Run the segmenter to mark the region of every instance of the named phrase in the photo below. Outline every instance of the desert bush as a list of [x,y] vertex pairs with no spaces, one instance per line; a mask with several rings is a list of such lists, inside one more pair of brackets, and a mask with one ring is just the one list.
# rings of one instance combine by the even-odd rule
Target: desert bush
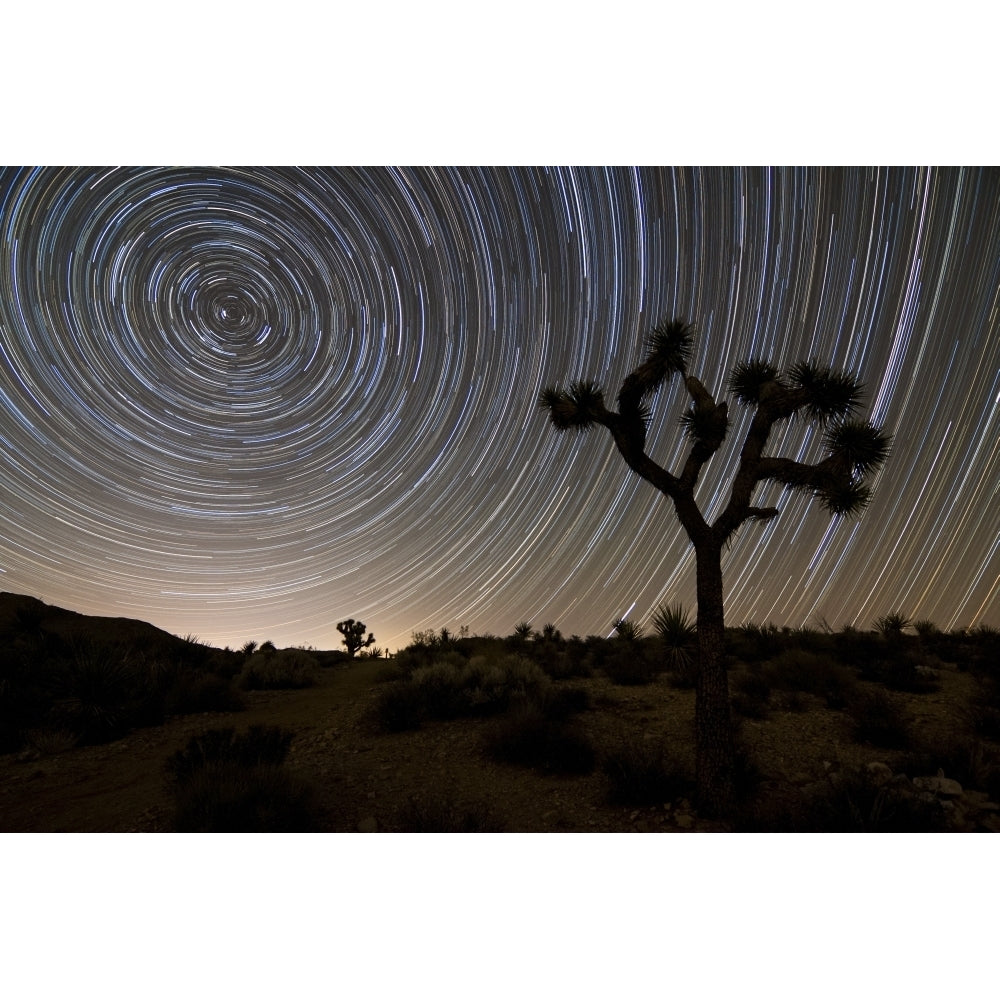
[[175,752],[168,758],[165,766],[169,774],[175,781],[184,782],[194,773],[212,763],[224,762],[246,767],[282,764],[287,756],[293,736],[291,732],[276,726],[255,725],[238,734],[233,727],[208,729],[191,737],[184,748]]
[[911,693],[931,693],[941,689],[937,674],[927,670],[918,669],[919,664],[907,656],[893,656],[888,658],[874,660],[861,669],[859,676],[863,679],[883,684],[892,690]]
[[771,686],[763,675],[756,671],[748,670],[735,676],[731,681],[732,693],[730,700],[734,711],[749,719],[766,719],[769,712],[768,699],[771,695]]
[[[784,712],[799,713],[808,711],[810,707],[809,696],[798,690],[782,690],[773,695],[770,703],[775,710]],[[837,703],[836,708],[843,707]]]
[[244,703],[227,678],[213,673],[195,675],[186,674],[179,677],[166,693],[166,714],[177,715],[190,714],[202,712],[219,712],[238,711],[244,708]]
[[238,734],[233,728],[211,729],[191,737],[186,746],[169,757],[164,767],[172,780],[175,799],[175,827],[180,832],[297,832],[315,830],[317,826],[313,788],[281,767],[288,753],[293,734],[278,727],[256,725]]
[[667,758],[662,746],[650,742],[628,739],[619,748],[605,755],[601,762],[601,768],[607,780],[607,796],[610,803],[628,806],[661,805],[666,802],[694,796],[695,786],[693,774],[678,762]]
[[421,798],[414,796],[400,810],[395,823],[400,832],[413,833],[460,833],[503,832],[503,825],[497,820],[488,806],[478,802],[459,804],[442,796],[433,796]]
[[826,787],[806,798],[798,820],[802,832],[866,833],[941,832],[947,827],[943,809],[937,800],[914,793],[903,785],[891,782],[880,785],[864,768],[856,768],[831,776]]
[[602,668],[607,677],[615,684],[631,686],[638,686],[652,683],[663,669],[663,665],[647,643],[622,640],[615,640],[611,651],[603,661]]
[[855,685],[854,679],[849,670],[832,658],[801,649],[788,649],[763,664],[762,675],[773,690],[796,691],[823,698],[829,707],[837,709],[844,707]]
[[562,721],[573,715],[589,710],[592,706],[589,691],[585,688],[570,686],[545,688],[535,696],[536,702],[540,704],[547,718],[557,721]]
[[947,777],[957,780],[963,787],[988,791],[997,781],[1000,774],[1000,754],[985,745],[983,741],[972,736],[953,733],[948,737],[929,741],[921,739],[917,748],[905,755],[895,766],[895,770],[913,776],[936,774],[940,768]]
[[488,733],[485,740],[485,748],[488,755],[496,760],[558,774],[588,774],[594,769],[596,756],[592,743],[572,721],[553,719],[538,702],[529,701],[515,707],[510,714],[497,722]]
[[741,626],[726,632],[727,650],[745,662],[758,662],[775,656],[787,645],[779,629],[772,624],[759,624],[748,621]]
[[855,696],[848,705],[848,711],[853,721],[854,739],[858,742],[870,743],[883,748],[904,748],[909,745],[911,736],[910,726],[899,701],[884,690],[876,689],[863,692]]
[[312,686],[316,683],[315,670],[318,664],[315,658],[303,650],[292,648],[270,651],[262,648],[247,660],[236,679],[237,686],[245,690],[299,689]]
[[391,682],[377,697],[373,713],[373,719],[378,728],[386,732],[401,732],[419,729],[428,715],[423,691],[409,680]]
[[839,659],[844,663],[850,666],[861,668],[885,655],[885,645],[880,636],[870,632],[863,632],[848,626],[833,636],[834,648]]
[[563,680],[573,678],[584,678],[593,676],[593,668],[583,649],[568,648],[556,651],[552,656],[543,652],[541,656],[532,656],[552,680]]
[[178,832],[229,833],[315,832],[319,827],[313,788],[297,776],[289,773],[282,767],[267,765],[246,766],[229,761],[215,761],[200,768],[175,788],[175,827]]
[[375,717],[382,727],[391,731],[418,728],[424,718],[444,719],[493,715],[505,711],[513,701],[525,700],[540,693],[550,685],[549,677],[535,664],[519,654],[506,654],[496,659],[476,655],[467,661],[458,654],[447,654],[432,665],[414,670],[408,679],[395,683],[382,692],[376,702]]

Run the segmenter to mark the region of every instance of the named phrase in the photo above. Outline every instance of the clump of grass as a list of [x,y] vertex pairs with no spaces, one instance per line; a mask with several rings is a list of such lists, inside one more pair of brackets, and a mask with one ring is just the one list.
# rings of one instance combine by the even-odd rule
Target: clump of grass
[[870,743],[883,748],[904,748],[909,745],[911,737],[910,725],[898,700],[883,690],[875,689],[856,696],[851,703],[848,710],[853,721],[854,738],[858,742]]
[[695,790],[693,774],[676,761],[668,759],[662,747],[645,741],[627,740],[616,750],[606,755],[600,763],[607,780],[607,798],[613,804],[631,806],[660,805],[668,801],[693,797]]
[[544,706],[533,700],[513,708],[510,715],[498,721],[487,736],[485,746],[487,754],[496,760],[558,774],[588,774],[595,766],[596,755],[592,743],[572,720],[555,718],[547,713]]

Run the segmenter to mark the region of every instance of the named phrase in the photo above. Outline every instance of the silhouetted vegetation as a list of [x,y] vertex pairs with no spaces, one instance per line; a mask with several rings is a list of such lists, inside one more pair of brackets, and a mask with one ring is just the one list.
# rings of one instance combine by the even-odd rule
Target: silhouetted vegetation
[[208,730],[191,738],[186,747],[169,758],[166,767],[174,783],[176,805],[175,824],[178,832],[306,832],[317,828],[313,791],[306,783],[282,768],[294,734],[278,727],[253,726],[241,734],[230,728]]
[[695,789],[694,774],[685,766],[670,758],[663,747],[650,742],[628,739],[601,760],[601,766],[608,783],[608,799],[612,804],[631,806],[654,806],[693,796]]
[[[710,821],[696,797],[693,697],[676,679],[687,670],[692,625],[679,605],[651,610],[652,629],[620,627],[612,637],[564,638],[555,624],[503,638],[434,631],[382,664],[364,665],[341,651],[286,649],[248,641],[239,652],[214,650],[190,637],[182,641],[136,622],[111,629],[104,622],[25,603],[0,600],[0,719],[5,751],[48,770],[44,757],[86,754],[88,745],[117,741],[133,729],[161,722],[182,711],[231,711],[239,706],[239,690],[294,688],[320,681],[319,695],[362,675],[349,700],[357,702],[357,733],[335,729],[326,714],[308,717],[308,694],[290,702],[307,722],[291,770],[287,762],[293,728],[211,726],[154,766],[167,768],[171,829],[208,831],[301,830],[330,828],[468,832],[507,829],[504,795],[485,804],[472,787],[453,788],[448,777],[465,764],[490,776],[479,788],[493,790],[493,781],[549,781],[574,790],[554,808],[538,807],[546,828],[568,828],[566,816],[583,806],[585,828],[695,829]],[[1000,642],[992,629],[945,633],[919,621],[912,632],[883,624],[870,630],[795,629],[749,624],[725,632],[725,660],[734,713],[733,806],[710,817],[722,829],[799,831],[993,829],[1000,823]],[[365,767],[366,751],[389,745],[404,759],[412,742],[429,767],[387,801],[373,774],[392,787],[393,766]],[[328,786],[302,771],[303,751],[321,761],[356,756],[362,780]],[[343,807],[329,798],[333,788],[362,803],[364,823],[331,815]],[[246,696],[257,718],[271,700]],[[384,737],[419,729],[413,737]]]
[[361,621],[356,621],[351,617],[344,621],[338,622],[336,626],[337,630],[341,632],[343,636],[342,642],[347,650],[349,656],[353,656],[361,649],[373,646],[376,640],[372,632],[365,637],[366,626]]
[[[855,376],[824,367],[814,360],[803,361],[782,372],[766,358],[753,358],[735,365],[726,385],[737,401],[754,411],[744,438],[726,506],[712,524],[707,522],[694,494],[704,466],[722,446],[730,425],[727,401],[718,402],[700,380],[688,372],[694,346],[694,329],[680,317],[658,324],[649,335],[647,357],[624,380],[617,395],[617,410],[608,409],[602,389],[593,380],[573,380],[565,390],[553,385],[542,390],[539,401],[556,430],[582,432],[599,425],[607,429],[628,467],[668,497],[697,555],[697,635],[699,651],[696,691],[697,794],[703,807],[721,815],[734,808],[736,752],[724,653],[724,610],[721,554],[744,524],[770,521],[780,515],[777,507],[759,507],[753,496],[761,485],[770,483],[816,498],[831,516],[857,516],[868,505],[872,490],[867,481],[889,457],[890,438],[879,427],[855,417],[864,389]],[[645,449],[654,396],[677,376],[691,400],[680,421],[689,445],[684,462],[677,475],[658,465]],[[824,458],[811,462],[777,456],[766,452],[773,429],[794,418],[820,431]],[[640,638],[622,622],[615,624],[623,638]]]

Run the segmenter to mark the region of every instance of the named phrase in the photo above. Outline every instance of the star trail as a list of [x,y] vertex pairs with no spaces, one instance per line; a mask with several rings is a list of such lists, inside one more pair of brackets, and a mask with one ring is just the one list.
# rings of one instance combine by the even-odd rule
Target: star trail
[[[391,649],[428,627],[509,634],[517,622],[555,623],[564,634],[603,634],[629,609],[644,624],[661,601],[694,605],[694,553],[667,500],[627,469],[606,433],[556,435],[536,401],[543,385],[594,377],[611,397],[643,355],[643,336],[662,317],[684,316],[699,332],[692,369],[717,395],[736,361],[760,355],[783,367],[810,358],[858,373],[867,387],[864,412],[895,435],[892,455],[875,481],[875,500],[858,521],[832,520],[804,497],[763,489],[755,501],[783,508],[776,521],[742,528],[724,557],[727,622],[870,627],[874,617],[896,611],[949,628],[1000,623],[1000,171],[995,168],[462,168],[48,168],[0,170],[0,587],[91,614],[135,617],[221,645],[254,639],[338,648],[337,620],[359,617]],[[703,474],[698,499],[710,518],[721,510],[749,414],[732,400],[730,436]],[[685,451],[678,420],[685,404],[676,386],[656,397],[648,451],[675,471]],[[794,422],[776,434],[770,450],[793,458],[815,454],[819,437]]]

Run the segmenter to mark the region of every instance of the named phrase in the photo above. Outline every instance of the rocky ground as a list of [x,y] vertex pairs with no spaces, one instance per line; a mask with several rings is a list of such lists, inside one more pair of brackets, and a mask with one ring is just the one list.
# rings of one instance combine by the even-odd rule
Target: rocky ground
[[[256,723],[283,726],[296,734],[285,766],[314,787],[320,828],[332,832],[406,831],[421,826],[518,832],[704,832],[730,830],[730,825],[702,819],[686,798],[638,808],[609,804],[602,768],[581,776],[560,776],[489,760],[481,750],[491,719],[430,722],[415,732],[383,733],[373,724],[372,711],[383,685],[376,680],[385,663],[361,659],[349,666],[322,669],[317,686],[295,691],[249,692],[245,711],[180,717],[159,726],[135,731],[123,740],[102,746],[70,747],[52,739],[21,753],[0,757],[0,829],[7,831],[169,832],[173,827],[173,793],[163,765],[194,734],[216,726],[243,728]],[[853,768],[866,768],[873,782],[895,795],[915,796],[941,803],[951,830],[1000,831],[1000,808],[984,793],[961,787],[943,773],[905,774],[899,767],[906,754],[855,742],[846,714],[827,709],[819,699],[804,695],[791,710],[774,709],[765,720],[744,720],[741,734],[763,777],[757,797],[791,805],[834,784]],[[578,722],[600,755],[629,740],[664,746],[679,760],[692,763],[693,692],[672,688],[664,676],[645,687],[618,687],[601,675],[559,683],[587,688],[591,705]],[[939,692],[901,696],[916,731],[933,742],[958,730],[975,685],[972,677],[957,670],[944,672]]]

